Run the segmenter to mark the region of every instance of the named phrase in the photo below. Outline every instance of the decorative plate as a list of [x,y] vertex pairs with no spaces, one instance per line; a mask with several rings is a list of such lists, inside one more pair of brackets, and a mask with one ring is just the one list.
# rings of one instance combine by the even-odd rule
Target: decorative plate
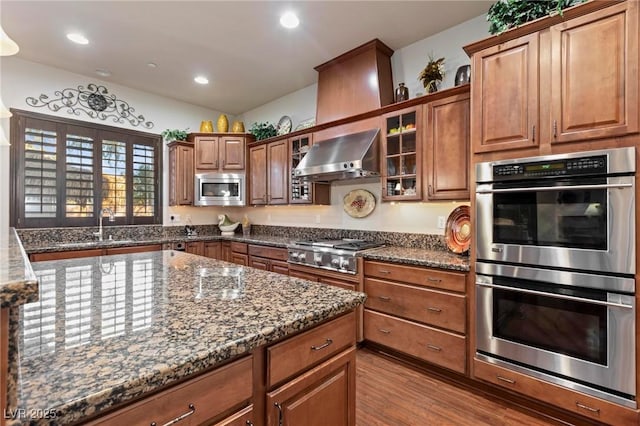
[[469,206],[463,205],[453,210],[449,216],[446,224],[445,239],[449,250],[455,253],[463,253],[469,250],[471,239],[471,227]]
[[355,218],[363,218],[369,215],[374,210],[376,202],[375,196],[369,191],[361,189],[357,189],[351,191],[344,196],[344,209],[346,213]]
[[292,122],[290,117],[288,116],[282,116],[277,125],[277,135],[284,135],[290,133],[292,128]]

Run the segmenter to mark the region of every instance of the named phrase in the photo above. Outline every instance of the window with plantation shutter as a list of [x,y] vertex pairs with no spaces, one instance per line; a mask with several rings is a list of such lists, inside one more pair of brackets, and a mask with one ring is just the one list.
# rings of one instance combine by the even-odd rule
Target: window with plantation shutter
[[57,132],[43,128],[37,128],[27,127],[24,132],[24,204],[25,218],[56,218],[57,212]]
[[162,146],[160,136],[22,111],[12,110],[14,114],[12,118],[11,174],[12,178],[11,224],[17,228],[71,226],[97,226],[101,209],[110,208],[116,216],[116,223],[105,222],[105,226],[133,224],[162,224],[161,210],[161,180]]

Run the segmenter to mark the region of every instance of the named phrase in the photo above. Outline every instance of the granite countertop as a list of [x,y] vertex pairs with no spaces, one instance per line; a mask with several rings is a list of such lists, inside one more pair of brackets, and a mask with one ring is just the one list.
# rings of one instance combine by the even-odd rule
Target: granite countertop
[[14,229],[10,228],[7,236],[0,239],[0,307],[4,308],[18,305],[37,300],[38,294],[38,283],[27,256],[17,235]]
[[30,244],[25,246],[25,251],[30,254],[37,253],[59,252],[61,251],[124,247],[133,246],[170,243],[179,242],[202,241],[233,241],[251,244],[269,245],[270,246],[284,248],[294,240],[290,237],[263,235],[251,235],[246,237],[241,234],[237,234],[233,236],[224,236],[218,235],[199,235],[190,237],[186,236],[165,237],[157,238],[135,239],[92,241],[64,242],[60,242],[42,241],[35,244]]
[[[33,269],[40,282],[40,298],[39,302],[22,305],[10,323],[9,364],[9,409],[24,408],[28,414],[38,409],[56,409],[55,424],[67,424],[183,378],[248,353],[253,349],[309,327],[364,303],[365,294],[176,251],[159,251],[105,257],[97,257],[33,263]],[[32,424],[49,424],[47,419],[21,419]]]
[[404,264],[409,265],[424,266],[457,271],[468,272],[470,263],[468,255],[461,255],[443,251],[417,248],[393,247],[382,247],[368,250],[363,253],[364,258],[370,260],[377,260]]

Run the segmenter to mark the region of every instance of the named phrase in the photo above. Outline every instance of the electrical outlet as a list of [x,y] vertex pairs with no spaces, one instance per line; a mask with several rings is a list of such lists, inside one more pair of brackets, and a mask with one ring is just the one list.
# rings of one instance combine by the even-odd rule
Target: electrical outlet
[[316,224],[320,224],[321,218],[322,217],[318,214],[316,215],[315,216],[315,222]]
[[444,229],[446,225],[446,217],[444,216],[438,216],[437,219],[437,228],[440,229]]
[[171,222],[172,223],[179,223],[181,220],[181,216],[178,214],[173,214],[170,216]]

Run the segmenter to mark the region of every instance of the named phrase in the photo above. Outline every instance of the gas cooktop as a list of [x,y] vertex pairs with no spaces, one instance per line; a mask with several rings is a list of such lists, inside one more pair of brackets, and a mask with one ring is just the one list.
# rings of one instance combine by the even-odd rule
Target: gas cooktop
[[357,274],[357,266],[356,255],[365,250],[382,246],[382,244],[358,239],[313,239],[297,241],[288,246],[288,259],[289,263],[294,263],[303,265],[346,273]]

